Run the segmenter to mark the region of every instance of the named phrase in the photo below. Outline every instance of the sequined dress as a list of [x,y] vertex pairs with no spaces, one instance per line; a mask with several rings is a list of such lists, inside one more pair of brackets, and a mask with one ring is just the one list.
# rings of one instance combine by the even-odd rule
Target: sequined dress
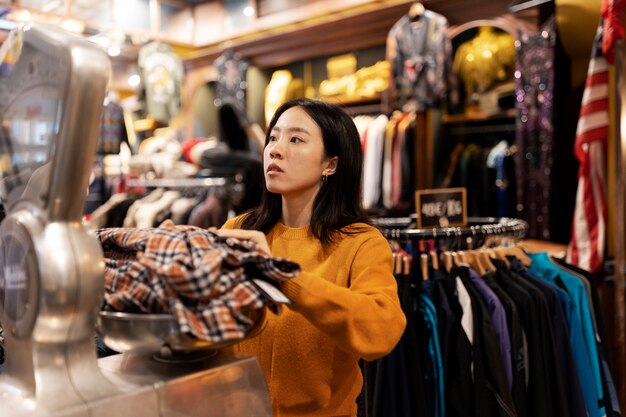
[[518,150],[516,155],[517,197],[516,216],[527,221],[529,225],[528,237],[550,240],[550,196],[552,185],[553,150],[554,144],[553,109],[554,73],[554,64],[556,37],[554,17],[550,17],[537,32],[520,31],[518,40],[516,41],[517,61],[515,74],[516,88],[516,107],[518,111],[516,142]]

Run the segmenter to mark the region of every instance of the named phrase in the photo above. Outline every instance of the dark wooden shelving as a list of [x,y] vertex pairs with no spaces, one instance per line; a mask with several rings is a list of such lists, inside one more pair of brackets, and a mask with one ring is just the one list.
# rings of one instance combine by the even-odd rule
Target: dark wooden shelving
[[487,114],[479,112],[449,115],[442,115],[442,122],[445,124],[459,124],[476,123],[488,121],[492,121],[510,119],[515,119],[517,115],[516,109],[510,109],[494,114]]

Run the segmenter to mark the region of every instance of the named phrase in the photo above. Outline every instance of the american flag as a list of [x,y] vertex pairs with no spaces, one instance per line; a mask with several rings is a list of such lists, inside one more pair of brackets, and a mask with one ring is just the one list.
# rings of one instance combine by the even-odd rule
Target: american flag
[[609,127],[608,99],[609,91],[608,75],[609,65],[603,53],[603,38],[604,18],[601,18],[596,34],[588,70],[577,129],[574,152],[579,162],[578,185],[571,237],[567,253],[567,261],[589,271],[595,272],[601,269],[604,255],[606,227],[606,205],[605,201],[606,179],[606,150]]
[[603,53],[608,62],[612,64],[614,62],[615,50],[616,41],[624,37],[623,11],[626,7],[626,0],[603,0],[602,5],[601,14],[604,19],[603,24],[603,36],[602,45]]

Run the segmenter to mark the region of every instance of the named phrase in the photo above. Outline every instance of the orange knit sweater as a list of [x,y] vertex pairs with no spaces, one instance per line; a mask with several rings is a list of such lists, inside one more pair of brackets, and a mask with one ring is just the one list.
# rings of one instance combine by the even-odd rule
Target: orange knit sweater
[[[236,346],[235,350],[258,357],[269,386],[274,417],[299,416],[355,416],[357,411],[356,398],[361,390],[362,378],[358,365],[358,359],[374,360],[390,352],[399,340],[407,323],[398,300],[396,283],[392,273],[392,257],[389,244],[375,227],[359,224],[347,228],[362,231],[357,234],[345,234],[326,254],[322,249],[321,243],[312,235],[309,228],[288,228],[279,222],[267,236],[272,255],[288,258],[300,264],[303,272],[282,286],[283,292],[293,301],[293,305],[284,309],[281,315],[268,314],[264,329],[259,335]],[[234,228],[242,220],[238,218],[227,222],[223,228]]]

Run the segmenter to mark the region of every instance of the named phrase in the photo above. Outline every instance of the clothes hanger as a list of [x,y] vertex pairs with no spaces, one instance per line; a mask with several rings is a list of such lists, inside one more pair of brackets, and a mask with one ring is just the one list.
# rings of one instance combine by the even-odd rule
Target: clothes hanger
[[507,267],[510,267],[510,263],[508,259],[506,258],[506,254],[505,252],[506,248],[502,247],[493,247],[492,250],[495,256],[495,258],[504,261]]
[[429,279],[429,273],[428,269],[429,257],[426,253],[422,253],[420,256],[420,265],[423,281],[428,281]]
[[394,275],[397,273],[397,260],[398,254],[394,252],[392,252],[392,271]]
[[425,8],[422,2],[420,1],[416,1],[411,5],[409,10],[408,13],[409,17],[413,20],[419,20],[425,12]]
[[473,269],[477,272],[482,276],[486,273],[485,267],[483,265],[481,261],[477,251],[472,250],[465,252],[464,259],[470,266]]
[[516,245],[514,245],[506,248],[506,253],[510,255],[514,256],[520,260],[524,265],[528,267],[532,264],[532,260],[523,250],[523,249]]
[[496,269],[492,262],[491,261],[490,256],[487,250],[482,250],[482,249],[477,252],[477,256],[478,256],[486,272],[489,271],[495,271]]
[[503,259],[495,252],[494,248],[482,248],[481,250],[484,254],[485,259],[489,262],[488,265],[488,269],[490,269],[495,272],[497,268],[495,266],[491,261],[491,259],[496,259],[503,260],[506,262],[508,262],[507,258]]
[[451,252],[452,263],[453,265],[458,267],[462,265],[463,261],[462,263],[461,257],[458,252]]
[[451,271],[453,264],[452,253],[448,251],[445,251],[441,253],[441,264],[442,262],[444,268],[448,273]]
[[407,277],[410,275],[411,271],[412,255],[408,254],[405,254],[402,259],[403,259],[403,274]]
[[[496,269],[490,259],[490,255],[496,257],[490,249],[489,250],[488,244],[490,241],[487,235],[482,241],[479,247],[478,247],[473,251],[476,261],[480,266],[483,272],[479,274],[483,275],[489,271],[495,271]],[[475,238],[476,235],[476,230],[472,227],[472,233]]]
[[431,263],[434,270],[439,270],[439,260],[436,251],[433,249],[432,248],[429,252],[430,257],[431,259]]

